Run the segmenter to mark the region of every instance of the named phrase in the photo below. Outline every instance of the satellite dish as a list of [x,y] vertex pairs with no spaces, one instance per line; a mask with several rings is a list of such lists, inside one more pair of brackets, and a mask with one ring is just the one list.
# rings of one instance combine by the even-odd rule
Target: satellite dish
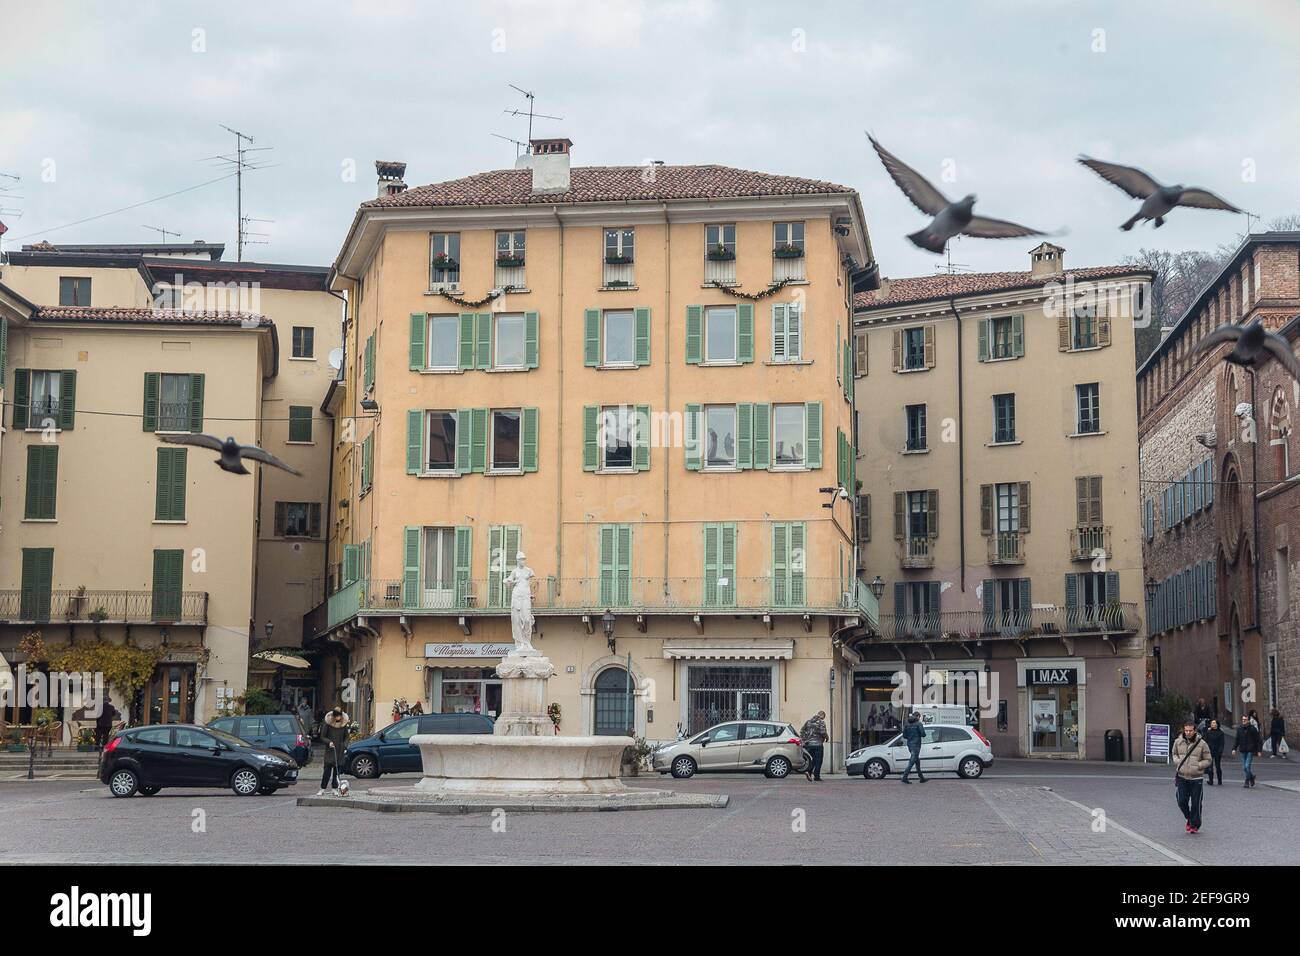
[[341,368],[344,356],[344,352],[342,348],[335,348],[328,354],[328,362],[330,367],[337,370]]

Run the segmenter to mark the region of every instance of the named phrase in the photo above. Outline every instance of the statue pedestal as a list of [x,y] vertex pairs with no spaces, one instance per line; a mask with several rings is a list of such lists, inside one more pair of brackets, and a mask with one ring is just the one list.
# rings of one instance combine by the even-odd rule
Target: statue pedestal
[[495,723],[494,733],[499,736],[536,737],[554,735],[554,725],[547,713],[546,689],[548,680],[555,672],[550,660],[534,650],[533,654],[512,652],[503,659],[496,669],[497,676],[502,679],[502,711]]

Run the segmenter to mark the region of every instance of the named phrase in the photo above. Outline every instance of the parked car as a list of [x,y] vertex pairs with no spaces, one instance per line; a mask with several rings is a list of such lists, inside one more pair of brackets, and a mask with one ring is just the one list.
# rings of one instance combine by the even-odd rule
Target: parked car
[[166,787],[230,787],[237,795],[268,794],[297,782],[299,768],[293,760],[282,752],[258,747],[214,728],[185,724],[166,724],[131,728],[115,734],[102,751],[99,767],[99,779],[108,786],[113,797],[153,796]]
[[[992,765],[994,759],[989,741],[979,730],[957,724],[926,724],[920,754],[921,773],[954,772],[966,779],[979,778],[985,769]],[[859,749],[850,754],[845,763],[846,774],[861,774],[867,779],[882,779],[892,773],[903,773],[911,757],[906,742],[900,733],[887,743]]]
[[419,748],[409,741],[417,734],[493,734],[495,721],[486,716],[470,713],[451,713],[416,716],[402,719],[369,737],[349,743],[344,753],[342,772],[360,778],[373,778],[385,773],[418,772],[423,769]]
[[805,759],[798,733],[792,725],[779,721],[746,720],[721,723],[686,739],[663,745],[656,749],[652,757],[654,769],[680,779],[688,778],[700,771],[760,771],[770,778],[783,779],[794,769],[802,769]]
[[208,726],[241,739],[254,746],[280,751],[292,757],[301,769],[311,763],[312,751],[310,738],[296,715],[290,714],[253,716],[223,717],[210,721]]

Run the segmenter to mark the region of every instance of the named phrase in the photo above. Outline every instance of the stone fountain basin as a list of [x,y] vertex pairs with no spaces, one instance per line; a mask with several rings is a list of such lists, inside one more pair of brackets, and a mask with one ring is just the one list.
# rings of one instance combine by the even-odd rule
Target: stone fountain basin
[[490,794],[513,795],[564,794],[621,794],[629,791],[620,778],[623,751],[635,742],[628,736],[523,736],[421,734],[413,736],[410,741],[422,751],[423,777],[413,786],[416,791],[432,794]]

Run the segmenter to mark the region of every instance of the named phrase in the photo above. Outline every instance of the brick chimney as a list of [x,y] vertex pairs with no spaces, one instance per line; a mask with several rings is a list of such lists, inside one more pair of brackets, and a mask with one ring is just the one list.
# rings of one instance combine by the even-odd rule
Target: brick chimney
[[567,192],[570,188],[570,150],[573,142],[566,138],[534,139],[530,141],[531,152],[529,165],[532,172],[532,193],[536,195],[541,194],[558,194]]
[[378,180],[377,187],[377,194],[379,198],[397,194],[406,191],[407,187],[404,178],[407,163],[396,161],[374,161]]
[[1044,277],[1061,274],[1064,270],[1064,248],[1050,243],[1045,242],[1030,251],[1031,263],[1031,275]]

